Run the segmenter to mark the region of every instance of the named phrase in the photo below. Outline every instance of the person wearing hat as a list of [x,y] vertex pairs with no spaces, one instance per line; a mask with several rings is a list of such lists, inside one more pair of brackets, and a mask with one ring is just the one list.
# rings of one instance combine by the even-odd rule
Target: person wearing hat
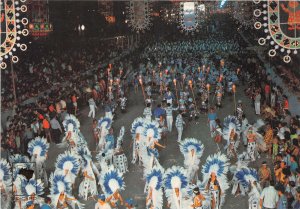
[[34,205],[33,201],[28,201],[26,204],[26,209],[34,209]]
[[136,209],[134,201],[131,197],[130,199],[126,199],[125,202],[125,207],[128,209]]
[[197,209],[202,209],[202,203],[205,199],[205,198],[200,192],[199,188],[197,187],[193,189],[193,194],[195,195],[193,199],[193,204],[191,206],[192,208]]
[[95,205],[95,209],[111,209],[111,206],[106,202],[105,195],[103,194],[99,195],[98,194],[98,199],[96,204]]

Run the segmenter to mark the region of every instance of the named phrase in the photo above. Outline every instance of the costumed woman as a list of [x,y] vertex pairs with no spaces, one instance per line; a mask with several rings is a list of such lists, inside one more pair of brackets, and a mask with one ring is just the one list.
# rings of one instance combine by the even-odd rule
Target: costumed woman
[[229,164],[226,155],[219,153],[218,153],[208,157],[205,163],[202,168],[203,180],[203,184],[207,185],[206,186],[206,190],[210,192],[211,198],[211,209],[220,209],[223,204],[225,200],[225,193],[226,191],[229,187],[227,180],[226,174],[227,174],[229,167],[228,169]]
[[133,140],[133,158],[131,162],[134,164],[137,162],[140,164],[142,163],[141,155],[141,151],[140,148],[143,135],[145,119],[143,118],[137,118],[133,121],[131,129],[131,133]]
[[200,159],[202,156],[204,149],[204,145],[198,140],[194,138],[187,138],[181,142],[180,143],[180,150],[183,155],[184,155],[184,165],[187,172],[187,176],[189,184],[190,183],[195,183],[198,179],[197,175],[197,171],[199,170]]
[[101,174],[100,185],[101,185],[106,197],[106,201],[109,202],[113,209],[114,208],[118,208],[118,204],[123,205],[124,203],[123,199],[120,193],[121,190],[124,190],[125,186],[125,182],[124,182],[122,174],[112,166],[110,166],[108,170],[105,172]]
[[146,182],[146,191],[147,195],[146,200],[146,208],[149,209],[162,209],[163,205],[163,190],[162,192],[163,181],[164,169],[160,166],[154,166],[151,170],[147,171],[146,172],[145,176]]
[[122,145],[123,147],[123,139],[125,131],[125,129],[123,125],[120,130],[119,136],[118,136],[117,140],[117,144],[115,150],[114,148],[113,159],[113,164],[115,168],[119,170],[119,172],[123,173],[123,174],[127,172],[128,170],[128,165],[127,158],[125,154]]
[[[30,201],[35,205],[37,205],[41,206],[44,201],[44,199],[40,196],[44,194],[44,186],[40,179],[36,180],[33,178],[32,178],[28,180],[26,179],[22,179],[21,185],[22,191],[22,202],[24,203],[21,208],[26,208],[26,203]],[[14,207],[17,208],[19,207]]]
[[105,139],[108,134],[111,127],[112,123],[113,122],[111,118],[107,117],[103,117],[98,121],[99,137],[99,143],[97,147],[98,151],[102,151],[105,147]]
[[31,162],[35,163],[35,178],[37,179],[41,179],[44,184],[45,187],[49,186],[48,185],[48,178],[46,170],[45,162],[48,156],[49,144],[47,141],[47,139],[39,137],[34,138],[36,139],[30,141],[28,144],[28,153],[30,154],[31,158]]
[[0,159],[0,187],[1,195],[0,194],[1,201],[1,208],[3,209],[7,209],[11,208],[12,189],[12,174],[10,164],[4,159]]
[[239,145],[240,131],[241,125],[237,117],[229,115],[225,119],[224,117],[223,130],[223,138],[227,141],[227,145],[223,148],[226,149],[227,149],[227,153],[228,157],[232,158],[233,157],[237,158],[238,153],[237,152],[238,147]]

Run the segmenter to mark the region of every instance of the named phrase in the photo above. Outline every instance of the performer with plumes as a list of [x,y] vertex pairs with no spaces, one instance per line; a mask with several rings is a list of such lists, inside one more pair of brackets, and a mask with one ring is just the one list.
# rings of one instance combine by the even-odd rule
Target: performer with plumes
[[98,195],[98,199],[96,204],[95,205],[95,209],[111,209],[111,205],[110,207],[109,203],[106,202],[106,199],[104,194],[100,194],[102,195]]
[[98,170],[92,161],[92,157],[89,152],[85,154],[83,154],[81,158],[81,163],[83,175],[84,178],[83,179],[79,186],[79,192],[78,190],[79,197],[83,198],[84,200],[88,200],[88,195],[90,194],[91,196],[99,194],[98,193],[97,188],[96,175],[98,175],[99,177],[100,174]]
[[163,205],[163,190],[162,192],[163,181],[164,169],[160,166],[155,166],[150,170],[145,172],[146,186],[145,185],[147,197],[146,198],[146,208],[149,209],[162,209]]
[[74,184],[75,180],[80,168],[80,165],[79,156],[67,151],[64,153],[59,155],[57,158],[55,168],[56,166],[55,175],[59,175],[57,174],[64,176],[66,181],[72,184]]
[[183,155],[184,155],[184,165],[187,172],[187,174],[188,182],[192,183],[196,182],[198,178],[197,175],[197,171],[199,170],[200,158],[202,157],[204,149],[204,145],[198,140],[194,138],[187,138],[181,142],[180,143],[180,150]]
[[9,163],[4,159],[1,158],[0,161],[0,186],[1,196],[0,194],[1,202],[1,208],[3,209],[7,209],[11,208],[12,189],[12,176],[11,167]]
[[205,163],[202,168],[203,180],[203,184],[207,185],[206,186],[206,190],[210,192],[211,198],[211,209],[220,209],[224,202],[225,198],[225,193],[226,191],[229,187],[227,180],[226,174],[227,174],[229,167],[228,169],[229,164],[226,155],[219,153],[218,153],[208,157]]
[[141,147],[143,135],[145,119],[141,118],[137,118],[133,121],[131,129],[131,133],[133,140],[133,157],[132,162],[133,164],[137,162],[140,164],[141,164]]
[[125,131],[125,129],[123,125],[120,130],[119,136],[117,138],[117,143],[116,147],[113,152],[113,164],[115,168],[119,170],[119,172],[123,173],[123,174],[127,172],[128,170],[128,163],[127,158],[124,152],[123,147],[123,139]]
[[249,127],[247,134],[247,153],[249,158],[252,162],[256,160],[256,155],[258,155],[258,152],[256,144],[256,134],[253,129],[253,127]]
[[106,201],[108,201],[112,207],[113,208],[117,208],[118,206],[118,202],[120,202],[120,205],[123,205],[124,203],[123,199],[120,193],[119,192],[125,188],[125,182],[124,182],[122,174],[112,166],[110,166],[109,169],[101,174],[100,183],[104,192],[107,198]]
[[109,129],[111,128],[112,122],[113,122],[111,118],[107,117],[103,117],[98,121],[99,137],[99,143],[97,149],[100,151],[104,149],[105,147],[105,139],[106,137],[109,133]]
[[249,197],[248,201],[249,205],[249,209],[259,209],[259,205],[261,189],[259,185],[256,181],[252,181],[254,182],[251,182],[251,187],[250,191],[248,195]]
[[41,179],[46,187],[48,186],[48,178],[46,170],[45,162],[48,156],[49,144],[47,141],[47,139],[39,137],[34,138],[36,139],[30,141],[28,145],[28,152],[31,156],[31,162],[35,163],[35,175],[36,179]]
[[239,144],[240,132],[241,125],[237,117],[229,115],[225,119],[224,117],[223,130],[223,138],[227,141],[227,145],[223,148],[226,149],[227,149],[227,154],[230,158],[233,157],[237,158],[237,149]]
[[33,178],[29,179],[31,180],[24,179],[23,178],[21,182],[22,194],[22,200],[21,207],[18,207],[17,203],[15,208],[25,208],[26,202],[31,201],[32,201],[34,205],[38,204],[40,207],[43,202],[43,198],[41,197],[40,196],[44,194],[44,186],[40,179],[36,180]]
[[63,175],[57,174],[55,174],[51,173],[49,181],[51,186],[50,189],[50,195],[47,196],[51,199],[51,203],[54,208],[61,209],[65,209],[70,208],[67,206],[69,206],[73,209],[75,209],[77,204],[79,209],[82,209],[84,205],[82,204],[75,198],[74,197],[71,192],[72,191],[72,187],[71,183],[67,181]]
[[168,203],[168,207],[172,209],[186,209],[191,208],[190,204],[185,199],[186,191],[188,183],[187,179],[186,172],[182,167],[174,166],[166,170],[164,177],[164,182],[165,194],[167,198]]
[[194,209],[202,209],[203,202],[205,199],[205,197],[200,193],[200,189],[197,187],[196,186],[193,190],[194,197],[193,200],[193,204],[190,206]]

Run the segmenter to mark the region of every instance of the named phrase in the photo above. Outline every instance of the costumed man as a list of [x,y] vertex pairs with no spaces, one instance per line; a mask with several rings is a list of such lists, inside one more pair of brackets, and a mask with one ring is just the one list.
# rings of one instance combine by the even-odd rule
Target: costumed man
[[155,166],[150,170],[145,172],[146,186],[145,185],[147,195],[146,200],[146,208],[149,209],[162,209],[163,205],[163,190],[162,192],[163,181],[164,169],[160,166]]
[[205,199],[205,197],[200,193],[200,189],[197,187],[196,186],[193,190],[194,195],[195,195],[193,199],[193,204],[190,206],[194,209],[202,209],[202,207],[203,203],[202,203]]
[[77,200],[72,194],[72,187],[71,183],[67,181],[63,175],[55,174],[51,173],[49,181],[51,186],[50,189],[50,195],[47,196],[51,199],[51,204],[54,208],[61,209],[68,209],[70,205],[71,209],[75,209],[77,204],[78,209],[83,209],[84,205]]
[[248,129],[247,138],[247,143],[248,141],[247,148],[247,152],[248,156],[251,161],[255,161],[256,159],[257,148],[256,147],[256,135],[253,129],[253,127],[251,127]]
[[204,145],[198,140],[194,138],[187,138],[181,142],[180,143],[180,150],[184,157],[184,164],[187,174],[187,178],[189,183],[195,183],[198,179],[197,175],[197,171],[199,170],[200,159],[202,156],[204,149]]
[[89,117],[95,118],[95,112],[97,107],[96,103],[93,98],[92,95],[91,97],[88,101],[90,110],[88,114],[88,118]]
[[182,112],[178,112],[180,113],[177,115],[175,124],[178,134],[178,136],[177,141],[180,142],[182,137],[183,129],[183,125],[184,127],[185,123],[182,117]]
[[141,154],[141,150],[142,142],[144,127],[145,119],[141,118],[137,118],[133,121],[131,129],[131,133],[133,140],[133,157],[132,162],[133,164],[137,162],[140,164],[142,163]]
[[164,182],[165,194],[167,198],[168,204],[168,208],[175,209],[190,209],[191,205],[185,199],[187,186],[188,184],[186,173],[186,172],[182,167],[174,166],[166,170],[164,177]]
[[41,179],[46,187],[48,186],[48,179],[45,166],[45,162],[48,156],[49,144],[47,141],[47,139],[39,137],[34,138],[36,139],[30,141],[28,144],[28,152],[31,156],[31,162],[35,163],[35,175],[36,179]]
[[167,103],[167,107],[165,109],[166,115],[167,127],[169,132],[172,132],[173,118],[173,111],[179,109],[177,108],[173,108],[171,104],[172,103]]
[[7,209],[11,208],[12,189],[12,174],[10,165],[6,160],[1,158],[0,161],[0,186],[1,196],[0,194],[1,202],[1,208],[3,209]]
[[101,152],[105,147],[106,142],[105,142],[106,137],[108,134],[111,127],[112,123],[113,122],[111,118],[105,117],[101,117],[99,121],[98,120],[99,138],[99,143],[97,149]]
[[96,204],[95,205],[95,209],[111,209],[111,206],[104,200],[106,199],[104,194],[100,194],[102,195],[98,195],[98,199]]
[[60,175],[64,176],[66,181],[70,183],[72,185],[74,184],[80,168],[80,163],[79,156],[70,152],[67,151],[63,153],[58,155],[56,162],[56,166],[55,164],[56,169],[54,173],[56,175]]
[[168,104],[169,102],[172,106],[173,99],[174,101],[174,96],[170,89],[171,88],[168,88],[166,93],[165,93],[164,97]]
[[101,185],[106,197],[107,197],[106,201],[109,202],[112,208],[118,208],[118,202],[120,202],[120,205],[123,205],[124,203],[123,199],[120,193],[119,192],[125,188],[125,185],[122,174],[112,166],[111,165],[107,171],[102,173],[101,176],[100,181],[100,185]]
[[152,112],[151,107],[151,103],[147,103],[146,106],[146,107],[143,112],[143,114],[145,118],[148,122],[151,122]]
[[240,100],[238,100],[238,102],[236,110],[236,115],[238,119],[240,122],[241,124],[242,120],[242,117],[244,113],[242,101]]
[[240,129],[241,125],[238,120],[237,117],[229,115],[225,119],[224,117],[223,130],[223,138],[227,141],[227,145],[223,148],[226,150],[227,150],[227,154],[230,158],[233,157],[237,158],[237,150],[239,143],[240,133]]
[[122,146],[123,144],[123,139],[125,131],[125,129],[123,125],[120,130],[119,136],[118,136],[117,140],[117,144],[115,150],[114,148],[113,159],[113,164],[115,168],[119,170],[119,172],[123,173],[123,174],[127,172],[128,171],[128,167],[127,158],[125,154]]
[[203,184],[206,185],[206,190],[210,193],[211,197],[211,209],[220,209],[223,204],[225,200],[225,193],[229,186],[227,179],[227,174],[229,167],[228,169],[229,164],[226,155],[222,154],[219,151],[219,153],[209,156],[206,161],[202,168],[203,180]]
[[94,164],[92,160],[92,156],[90,152],[87,148],[80,148],[78,154],[80,155],[81,159],[81,164],[83,176],[83,179],[79,186],[78,195],[80,197],[87,201],[88,197],[89,193],[92,197],[93,196],[98,194],[97,188],[96,175],[100,178],[100,174],[98,170]]

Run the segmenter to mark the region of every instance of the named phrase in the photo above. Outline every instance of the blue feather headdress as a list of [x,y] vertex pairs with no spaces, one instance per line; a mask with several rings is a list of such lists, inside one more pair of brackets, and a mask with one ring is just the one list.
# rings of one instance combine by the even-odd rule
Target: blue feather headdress
[[249,188],[250,184],[254,182],[254,181],[259,182],[259,178],[258,174],[256,170],[252,168],[242,168],[242,169],[235,174],[235,175],[238,180],[242,185],[245,189]]
[[146,137],[151,137],[155,139],[158,139],[158,141],[161,137],[161,133],[162,131],[160,127],[159,129],[159,123],[155,121],[153,121],[151,122],[145,123],[144,128],[144,129],[143,135]]
[[110,129],[111,126],[113,121],[112,120],[111,118],[107,117],[101,117],[99,121],[98,122],[98,128],[100,129],[101,127],[105,127],[106,129]]
[[72,174],[76,175],[78,173],[80,166],[79,160],[78,157],[71,153],[67,151],[65,153],[61,154],[57,157],[56,166],[56,168],[58,168],[62,170],[68,169]]
[[63,125],[64,129],[66,132],[71,131],[75,132],[79,131],[80,126],[80,122],[79,121],[74,115],[70,114],[66,116],[63,122]]
[[16,154],[11,156],[10,156],[9,160],[12,166],[13,175],[13,179],[15,180],[17,176],[18,172],[19,174],[20,169],[32,169],[33,165],[33,163],[31,163],[28,157],[24,155]]
[[211,173],[215,173],[218,178],[221,177],[226,177],[229,167],[228,158],[225,156],[227,155],[221,154],[219,151],[219,153],[212,155],[208,156],[208,157],[204,165],[203,164],[202,173],[204,178],[210,178]]
[[186,138],[185,140],[180,143],[180,150],[184,156],[185,155],[188,154],[192,150],[194,150],[197,157],[197,158],[201,158],[201,157],[203,154],[204,149],[204,145],[198,140],[194,138]]
[[79,146],[77,146],[77,155],[80,157],[81,163],[83,167],[83,168],[87,166],[87,165],[92,159],[92,155],[90,151],[87,146],[83,145]]
[[124,190],[125,186],[125,182],[124,182],[122,174],[116,169],[115,170],[113,166],[110,166],[108,170],[101,175],[101,182],[102,188],[104,192],[106,195],[107,196],[111,195],[118,190]]
[[46,157],[46,153],[47,153],[49,148],[49,144],[45,138],[39,137],[34,138],[36,139],[31,140],[28,144],[28,152],[32,157],[35,154],[37,154],[38,157]]
[[50,190],[50,194],[52,195],[56,195],[61,193],[62,192],[66,193],[67,194],[71,195],[72,187],[71,183],[67,181],[66,180],[64,176],[62,175],[55,174],[54,176],[53,172],[50,177],[49,181],[51,185]]
[[10,165],[6,160],[1,158],[0,161],[0,180],[3,181],[6,186],[6,187],[10,187],[12,182],[12,174]]
[[237,117],[235,116],[230,115],[225,118],[224,119],[223,125],[224,127],[224,132],[229,132],[229,134],[231,130],[232,130],[233,128],[236,133],[240,133],[241,125]]
[[137,118],[133,121],[131,129],[131,134],[133,138],[135,138],[137,133],[143,134],[144,129],[144,125],[145,121],[143,118],[139,117],[140,118]]
[[188,183],[186,172],[182,167],[176,166],[174,166],[166,170],[164,177],[164,186],[166,190],[171,190],[176,188],[183,189],[187,187]]
[[44,194],[44,186],[41,180],[36,180],[32,178],[28,181],[26,180],[28,179],[22,179],[21,183],[21,187],[22,195],[26,197],[27,197],[33,194],[34,192],[34,194],[39,196]]
[[146,182],[147,184],[156,190],[160,190],[162,188],[163,184],[163,178],[164,172],[163,168],[158,166],[154,166],[149,172],[146,172],[145,176]]

